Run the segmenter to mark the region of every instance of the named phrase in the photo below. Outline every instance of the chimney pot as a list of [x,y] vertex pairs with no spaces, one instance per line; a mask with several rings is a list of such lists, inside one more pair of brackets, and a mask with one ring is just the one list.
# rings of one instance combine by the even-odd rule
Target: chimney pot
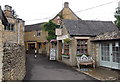
[[8,5],[5,5],[5,10],[7,10],[12,11],[12,7]]
[[67,2],[64,3],[64,8],[68,8],[69,7],[69,3]]

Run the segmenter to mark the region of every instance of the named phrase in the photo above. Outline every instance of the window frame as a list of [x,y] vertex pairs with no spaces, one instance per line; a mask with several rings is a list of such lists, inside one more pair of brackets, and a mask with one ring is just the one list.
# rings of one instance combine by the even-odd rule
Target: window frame
[[76,39],[77,41],[77,52],[76,52],[78,55],[83,54],[88,54],[88,39]]
[[37,31],[36,36],[39,37],[41,36],[41,31]]
[[9,25],[7,26],[5,26],[4,30],[9,31],[10,31],[14,32],[15,30],[15,26],[14,28],[15,24],[9,23]]

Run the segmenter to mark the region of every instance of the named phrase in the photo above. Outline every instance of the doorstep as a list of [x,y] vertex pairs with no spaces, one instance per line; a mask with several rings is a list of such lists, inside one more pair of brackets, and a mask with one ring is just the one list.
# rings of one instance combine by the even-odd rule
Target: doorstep
[[[89,67],[88,68],[81,68],[81,70],[76,67],[73,67],[74,69],[87,75],[88,75],[98,80],[101,80],[101,81],[106,81],[106,80],[118,80],[118,76],[120,76],[119,74],[120,74],[120,73],[118,73],[118,71],[107,68],[104,68],[104,67],[98,67],[94,69],[94,68],[89,68]],[[89,69],[89,70],[85,70],[85,69]],[[83,69],[84,69],[84,70]],[[120,71],[119,72],[120,72]]]

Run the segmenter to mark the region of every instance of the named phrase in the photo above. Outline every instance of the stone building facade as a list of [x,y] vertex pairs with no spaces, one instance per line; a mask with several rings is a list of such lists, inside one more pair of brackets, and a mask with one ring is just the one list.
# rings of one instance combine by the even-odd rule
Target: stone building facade
[[[60,28],[57,30],[61,31],[61,33],[57,35],[57,51],[58,49],[57,56],[57,60],[61,61],[66,64],[73,66],[74,66],[78,65],[76,63],[76,55],[86,54],[89,55],[93,56],[93,57],[96,61],[96,65],[99,66],[99,58],[100,58],[98,54],[99,54],[99,44],[96,44],[90,41],[94,40],[97,36],[98,36],[103,33],[110,32],[116,30],[114,31],[118,31],[118,28],[110,21],[100,21],[84,20],[63,20],[62,27],[64,28]],[[69,44],[66,44],[64,41],[64,39],[66,39],[69,38],[71,40]],[[69,57],[66,58],[66,55],[65,57],[62,55],[69,53]],[[106,37],[104,34],[103,37]],[[117,39],[117,35],[115,35],[116,37]]]
[[5,5],[5,10],[3,11],[0,7],[0,81],[5,80],[23,80],[24,77],[26,72],[25,63],[25,57],[24,40],[24,21],[21,19],[17,18],[11,6]]
[[60,25],[62,21],[62,19],[73,20],[82,20],[70,9],[69,4],[70,3],[66,2],[65,1],[63,9],[52,19],[52,22],[58,25]]
[[46,37],[48,36],[48,32],[43,30],[42,29],[42,24],[44,23],[37,23],[39,24],[27,25],[25,27],[25,38],[24,36],[25,40],[25,47],[26,51],[30,53],[34,53],[34,49],[37,49],[37,53],[39,54],[43,54],[48,55],[49,53],[49,44]]
[[97,36],[92,40],[91,41],[93,45],[92,47],[93,47],[92,49],[94,50],[92,50],[96,57],[97,66],[101,66],[108,67],[114,69],[119,69],[120,71],[120,31],[115,31],[111,32],[107,32]]

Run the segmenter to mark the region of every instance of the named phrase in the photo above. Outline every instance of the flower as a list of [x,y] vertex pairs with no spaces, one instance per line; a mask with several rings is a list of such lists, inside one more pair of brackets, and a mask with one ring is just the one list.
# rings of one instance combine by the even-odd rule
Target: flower
[[63,54],[64,54],[64,52],[60,52]]
[[69,53],[65,54],[68,55],[69,55]]
[[80,56],[81,57],[83,55],[90,56],[87,54],[78,54],[75,56]]
[[69,56],[71,54],[67,53],[62,53],[62,55],[66,55]]

